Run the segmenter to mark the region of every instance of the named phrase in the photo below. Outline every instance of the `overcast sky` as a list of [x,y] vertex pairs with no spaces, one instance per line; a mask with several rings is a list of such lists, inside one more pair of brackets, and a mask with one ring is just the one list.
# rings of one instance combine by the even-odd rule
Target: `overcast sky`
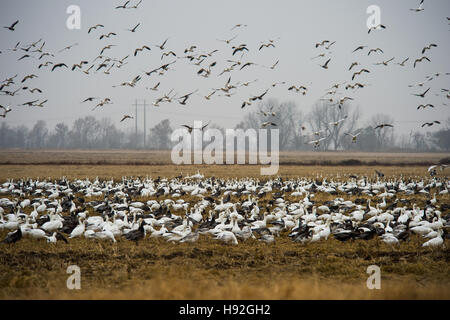
[[[10,105],[13,109],[3,121],[13,125],[23,124],[31,127],[39,119],[45,120],[51,129],[58,121],[70,124],[80,116],[110,117],[121,128],[134,128],[134,120],[119,122],[124,114],[134,115],[133,102],[137,99],[145,99],[148,104],[172,89],[180,95],[199,89],[183,107],[176,101],[147,109],[147,129],[166,118],[170,119],[174,127],[197,120],[211,121],[223,127],[233,128],[248,111],[240,109],[242,102],[252,96],[261,94],[274,82],[286,81],[286,85],[271,88],[264,99],[275,98],[282,102],[294,101],[305,113],[333,84],[351,80],[350,64],[354,61],[360,62],[355,71],[364,66],[372,72],[358,77],[357,81],[371,85],[357,91],[345,90],[338,97],[346,95],[354,98],[353,105],[360,107],[364,120],[376,113],[386,113],[394,118],[397,132],[407,133],[413,130],[428,131],[419,127],[426,120],[444,120],[450,116],[448,101],[441,93],[441,88],[450,88],[450,76],[442,75],[420,87],[409,88],[408,85],[424,81],[426,76],[438,72],[450,72],[449,21],[445,18],[450,16],[450,0],[424,1],[425,11],[416,13],[408,10],[418,6],[419,0],[379,1],[351,0],[280,1],[260,0],[251,1],[233,0],[222,1],[208,0],[143,0],[137,9],[113,9],[126,1],[1,0],[0,23],[4,27],[19,19],[14,32],[1,28],[0,81],[17,74],[16,84],[6,89],[16,89],[24,75],[35,73],[39,78],[25,81],[25,85],[42,89],[43,94],[23,92],[13,97],[0,95],[0,105]],[[117,45],[103,54],[118,60],[129,54],[128,63],[121,68],[113,68],[110,75],[103,74],[103,70],[87,75],[78,70],[63,69],[37,68],[40,63],[49,60],[55,63],[65,62],[69,67],[83,60],[93,61],[107,43]],[[231,74],[217,75],[230,64],[225,61],[230,58],[239,59],[239,53],[232,57],[231,45],[247,44],[249,50],[241,60],[261,64],[232,72],[232,83],[259,80],[246,87],[240,87],[232,97],[214,95],[209,101],[204,98],[212,89],[223,86]],[[197,45],[196,53],[205,53],[216,49],[220,50],[205,60],[204,65],[218,61],[207,79],[197,75],[199,67],[185,59],[161,58],[161,53],[172,50],[180,57],[184,56],[183,50],[191,45]],[[21,50],[9,51],[19,40],[21,48],[41,38],[45,41],[44,51],[54,53],[56,57],[30,58],[17,61],[25,52]],[[381,8],[381,23],[388,28],[368,33],[366,8],[374,4]],[[66,10],[69,5],[78,5],[81,9],[81,30],[69,30],[66,26],[67,15]],[[109,98],[114,103],[92,111],[95,102],[80,104],[82,100],[91,96]],[[326,58],[310,59],[327,50],[315,47],[315,43],[326,39],[335,42]],[[162,76],[153,73],[150,77],[143,73],[175,60],[174,67]],[[414,59],[421,57],[422,48],[431,43],[439,45],[424,54],[431,59],[412,67]],[[44,108],[16,106],[33,99],[48,100]],[[381,47],[385,53],[367,55],[368,49],[352,53],[358,45],[367,45],[371,48]],[[306,96],[287,90],[288,85],[306,85],[309,89]],[[410,57],[404,68],[391,62],[387,67],[373,64],[393,57],[397,63]],[[142,77],[135,87],[111,87],[125,81],[130,81],[139,73]],[[260,44],[274,38],[275,48],[264,48],[259,52]],[[134,49],[146,44],[152,48],[133,57]],[[415,110],[420,103],[433,103],[435,109]],[[115,31],[117,36],[99,41],[99,35]],[[420,93],[432,87],[424,100],[410,93]],[[164,52],[154,46],[161,43],[169,37]],[[106,26],[88,33],[88,28],[98,23]],[[331,56],[328,71],[319,67]],[[229,45],[216,39],[228,39],[238,35]],[[162,82],[158,91],[147,90],[158,82]],[[80,44],[58,54],[62,48],[75,43]],[[270,66],[279,59],[279,64],[272,70],[261,66]],[[133,34],[128,30],[138,23],[142,23]],[[248,26],[229,30],[238,22]],[[132,0],[128,6],[136,4],[139,0]]]

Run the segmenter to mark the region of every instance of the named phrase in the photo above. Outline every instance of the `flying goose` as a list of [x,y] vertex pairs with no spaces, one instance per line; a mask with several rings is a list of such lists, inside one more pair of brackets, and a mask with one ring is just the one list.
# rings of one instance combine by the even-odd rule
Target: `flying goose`
[[252,62],[248,62],[244,64],[243,64],[239,70],[241,70],[246,67],[249,66],[253,65],[257,65],[257,64]]
[[236,47],[234,46],[232,47],[233,51],[232,55],[234,56],[237,52],[246,50],[249,51],[245,44],[241,44],[240,46]]
[[152,90],[153,91],[157,91],[160,84],[160,83],[159,81],[156,85],[150,88],[146,88]]
[[388,66],[388,63],[394,60],[395,59],[394,57],[386,61],[378,62],[380,63],[376,63],[373,65],[381,65]]
[[79,44],[77,43],[70,45],[65,47],[57,52],[59,52],[59,53],[65,50],[69,50],[73,47]]
[[361,131],[357,133],[353,135],[354,134],[348,133],[346,133],[344,134],[352,137],[352,143],[356,143],[357,142],[357,138],[361,133]]
[[374,129],[382,129],[386,127],[395,127],[391,124],[386,124],[385,123],[377,125]]
[[161,45],[154,45],[159,48],[161,49],[159,50],[164,50],[164,47],[167,41],[168,41],[168,37]]
[[202,132],[210,123],[209,121],[208,123],[200,128],[195,128],[191,126],[187,125],[180,125],[183,127],[187,128],[189,133],[190,133],[195,129],[200,129]]
[[34,106],[43,107],[43,105],[49,100],[45,100],[37,104],[34,104]]
[[87,98],[80,103],[88,102],[87,101],[91,102],[96,99],[100,99],[97,97],[89,97]]
[[421,0],[421,1],[418,8],[410,8],[410,11],[421,12],[419,11],[424,11],[424,8],[422,7],[424,2],[424,0]]
[[369,35],[372,30],[376,30],[382,28],[382,29],[386,29],[386,26],[385,26],[381,24],[378,25],[370,28],[369,27],[368,33]]
[[280,84],[284,84],[287,82],[283,81],[282,82],[278,82],[272,83],[272,85],[270,86],[275,87]]
[[161,56],[161,60],[162,60],[164,56],[174,55],[172,56],[176,57],[176,54],[172,51],[168,51],[170,52],[164,52]]
[[131,29],[127,29],[128,31],[135,32],[136,30],[140,25],[140,24],[139,22],[136,26]]
[[68,68],[68,66],[64,63],[59,63],[57,64],[56,64],[53,66],[51,71],[53,72],[56,68],[60,67],[64,67]]
[[349,68],[348,71],[349,71],[355,66],[359,65],[361,64],[357,62],[353,62]]
[[305,86],[301,86],[297,87],[294,85],[293,85],[288,88],[289,92],[291,90],[296,90],[294,91],[298,92],[301,90],[305,90],[301,93],[304,95],[306,95],[306,91],[308,90]]
[[24,83],[27,79],[31,79],[39,77],[38,76],[34,74],[31,74],[26,76],[22,79],[21,83]]
[[15,27],[18,23],[20,21],[18,20],[13,23],[13,24],[9,26],[8,26],[3,27],[11,31],[15,31]]
[[224,42],[228,44],[238,36],[236,35],[230,39],[220,40],[222,39],[216,39],[219,41]]
[[409,60],[409,57],[405,59],[400,63],[397,62],[396,64],[401,66],[404,67],[406,62]]
[[211,97],[213,97],[211,96],[215,94],[216,90],[213,90],[211,93],[206,96],[204,96],[206,100],[210,100]]
[[350,100],[354,100],[353,98],[345,96],[346,97],[344,97],[340,99],[339,100],[337,104],[339,108],[340,109],[341,109],[343,104],[346,102],[344,101]]
[[134,56],[136,56],[138,52],[145,50],[143,49],[151,50],[148,46],[144,45],[142,47],[138,48],[136,48],[134,52]]
[[194,91],[182,96],[181,96],[176,99],[180,100],[182,100],[178,102],[182,105],[186,105],[186,102],[187,100],[190,96],[198,91],[198,89]]
[[249,101],[262,100],[262,98],[266,95],[269,90],[270,89],[265,89],[267,90],[260,95],[259,96],[255,96],[249,99]]
[[351,52],[353,53],[359,50],[363,50],[365,48],[369,46],[364,45],[363,46],[359,46]]
[[325,46],[326,51],[327,50],[331,49],[329,48],[337,42],[335,41],[331,42],[329,45]]
[[435,121],[431,122],[425,122],[424,125],[423,123],[421,127],[427,126],[429,127],[434,125],[435,124],[441,124],[441,122],[439,121]]
[[36,91],[40,93],[42,93],[42,90],[38,88],[34,88],[29,90],[30,93],[34,93]]
[[277,60],[271,67],[270,65],[270,69],[272,69],[272,70],[276,67],[279,62],[279,60]]
[[140,0],[138,3],[128,8],[130,9],[135,8],[133,9],[137,9],[140,4],[141,4],[142,0]]
[[308,142],[308,144],[310,144],[314,145],[314,148],[318,148],[319,147],[321,142],[327,139],[329,137],[324,137],[322,138]]
[[414,68],[415,68],[417,63],[420,62],[424,61],[422,60],[426,60],[430,62],[431,62],[429,58],[425,56],[422,56],[422,57],[415,60],[414,64]]
[[374,53],[379,52],[384,53],[384,51],[380,48],[376,48],[374,49],[370,49],[368,53],[368,57],[372,52],[376,52]]
[[193,45],[189,46],[191,47],[185,49],[184,52],[184,53],[193,52],[196,47],[197,49],[197,46]]
[[429,87],[427,90],[420,94],[412,94],[412,95],[424,98],[426,94],[430,89]]
[[26,102],[22,104],[23,106],[27,105],[31,107],[31,106],[35,105],[33,104],[37,102],[40,100],[34,100],[32,101]]
[[101,52],[100,53],[101,56],[106,49],[110,49],[114,46],[116,45],[114,45],[110,44],[102,48]]
[[97,24],[94,26],[89,27],[88,32],[88,34],[93,30],[97,29],[99,27],[103,27],[105,26],[101,24]]
[[325,63],[324,65],[318,65],[325,69],[328,69],[328,63],[330,62],[331,58],[329,58]]
[[319,46],[323,46],[331,41],[327,40],[322,40],[324,41],[315,44],[315,48],[318,48]]
[[101,40],[104,38],[108,38],[113,35],[116,36],[114,35],[118,35],[117,34],[113,32],[109,32],[108,34],[103,34],[98,38]]
[[347,114],[345,117],[341,119],[334,122],[327,123],[330,125],[332,125],[336,127],[341,123],[347,119],[348,118]]
[[232,27],[230,31],[234,30],[235,28],[246,27],[248,26],[245,24],[236,24],[236,25]]
[[127,1],[122,5],[115,7],[115,9],[127,9],[127,5],[130,1],[129,0]]
[[429,50],[433,47],[437,47],[439,45],[431,43],[430,45],[424,47],[422,51],[422,55],[423,54],[427,51],[425,50]]
[[71,70],[74,71],[77,67],[81,69],[84,64],[88,64],[88,61],[82,61],[78,64],[75,64],[73,65]]
[[422,104],[418,106],[417,109],[418,110],[422,108],[424,109],[428,107],[434,108],[434,105],[432,104],[428,104],[424,105]]
[[261,128],[264,128],[268,126],[276,126],[278,125],[273,122],[267,121],[269,122],[264,122],[261,124]]
[[128,115],[124,115],[122,119],[119,121],[122,122],[127,119],[135,119],[133,117]]
[[360,71],[356,72],[352,75],[352,79],[353,81],[356,76],[357,75],[361,75],[363,72],[370,73],[370,71],[366,69],[361,69]]
[[46,62],[39,65],[38,68],[39,69],[42,67],[46,67],[54,63],[50,61],[46,61]]
[[259,48],[259,52],[263,47],[267,47],[267,48],[271,46],[274,47],[276,46],[274,44],[269,42],[270,43],[263,43]]

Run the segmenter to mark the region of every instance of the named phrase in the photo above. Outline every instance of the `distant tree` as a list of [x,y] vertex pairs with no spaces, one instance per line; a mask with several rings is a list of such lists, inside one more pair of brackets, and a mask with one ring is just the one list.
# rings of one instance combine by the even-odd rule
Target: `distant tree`
[[150,130],[150,145],[155,149],[161,150],[165,150],[170,149],[171,143],[170,137],[173,131],[171,127],[169,119],[164,119],[166,120],[163,120],[152,128]]
[[48,133],[48,129],[47,129],[45,121],[41,120],[38,120],[29,133],[28,136],[29,147],[32,148],[42,148],[46,146],[46,140]]
[[[394,128],[388,127],[374,129],[374,133],[378,143],[377,148],[372,151],[379,151],[393,146],[394,138]],[[370,118],[368,125],[373,128],[381,124],[393,124],[394,120],[392,117],[386,114],[376,114]]]
[[440,149],[447,151],[450,151],[450,129],[443,129],[432,133],[431,139],[433,143],[437,145]]
[[100,125],[98,121],[92,116],[88,116],[76,119],[69,134],[71,142],[73,148],[86,148],[88,149],[96,147],[100,134]]

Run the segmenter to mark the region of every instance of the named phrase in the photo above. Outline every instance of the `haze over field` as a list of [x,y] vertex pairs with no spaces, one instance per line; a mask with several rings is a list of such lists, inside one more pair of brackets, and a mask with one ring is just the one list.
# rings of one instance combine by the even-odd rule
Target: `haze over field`
[[[124,114],[134,115],[133,102],[137,99],[146,99],[148,105],[172,89],[179,96],[198,90],[189,99],[186,105],[180,105],[178,100],[147,108],[147,129],[168,117],[174,127],[197,120],[210,121],[224,128],[232,128],[242,120],[245,114],[256,109],[256,103],[241,110],[241,102],[270,88],[264,100],[273,98],[281,102],[293,102],[305,113],[336,83],[351,82],[352,73],[365,67],[372,72],[354,80],[369,85],[356,91],[340,88],[338,97],[351,96],[350,106],[359,106],[363,122],[379,112],[393,117],[396,133],[409,133],[412,129],[424,132],[440,127],[420,128],[422,122],[440,120],[443,124],[450,115],[447,99],[441,89],[449,87],[450,64],[448,57],[450,46],[448,39],[450,27],[446,17],[450,14],[450,2],[445,0],[425,1],[423,12],[414,12],[408,9],[417,7],[419,0],[400,1],[276,1],[144,1],[135,9],[114,9],[126,1],[2,1],[0,19],[2,26],[10,26],[14,21],[19,20],[13,32],[3,27],[0,31],[2,42],[0,52],[1,80],[18,74],[16,84],[26,75],[36,73],[38,78],[27,80],[23,85],[41,88],[42,94],[23,91],[14,96],[0,95],[0,105],[11,105],[12,110],[2,121],[14,126],[23,124],[30,127],[39,119],[45,120],[50,129],[59,122],[70,124],[81,116],[92,115],[98,118],[109,117],[122,130],[134,130],[134,120],[120,121]],[[83,60],[90,61],[83,69],[90,66],[103,47],[109,44],[116,45],[103,53],[115,60],[130,55],[121,69],[113,67],[109,75],[104,74],[105,68],[87,75],[79,70],[71,71],[71,66]],[[191,45],[196,45],[195,54],[206,53],[218,49],[202,66],[217,61],[208,78],[196,75],[200,67],[186,59],[180,59]],[[242,63],[250,61],[258,64],[218,76],[229,64],[226,59],[239,60],[240,52],[233,56],[231,46],[246,44],[249,50],[242,57]],[[9,51],[20,41],[19,49],[40,39],[45,42],[44,50],[52,53],[56,56],[39,59],[35,52],[31,58],[17,60],[27,52],[21,50]],[[219,96],[222,92],[217,92],[209,101],[204,98],[213,89],[222,87],[231,74],[231,84],[259,79],[247,87],[239,87],[231,97]],[[366,8],[374,3],[381,8],[381,22],[386,28],[368,33]],[[66,8],[71,5],[78,5],[81,10],[81,30],[68,30]],[[92,110],[96,103],[79,103],[90,96],[103,98],[109,97],[113,103]],[[149,76],[143,73],[173,61],[177,61],[162,77],[155,72]],[[51,67],[36,68],[46,60],[68,64],[68,69],[62,68],[51,71]],[[422,61],[413,69],[414,60],[422,56],[421,49],[431,43],[439,45],[424,53],[431,61]],[[142,78],[135,87],[111,87],[130,80],[139,74]],[[35,99],[48,100],[43,107],[16,106]],[[306,96],[286,88],[292,85],[305,85],[308,89]],[[315,48],[315,44],[326,39],[337,42],[326,51],[323,47]],[[407,87],[424,81],[425,77],[440,72],[440,76],[420,87]],[[150,46],[151,51],[145,50],[134,56],[134,49],[144,45]],[[425,91],[428,87],[432,88],[424,99],[411,95]],[[269,47],[258,50],[262,43],[267,43],[271,38],[276,48]],[[382,48],[384,52],[367,55],[368,48]],[[416,109],[420,103],[434,104],[434,108]],[[111,32],[118,34],[99,41],[100,35]],[[162,52],[174,51],[178,56],[161,57]],[[373,64],[395,57],[387,66]],[[359,61],[361,65],[347,71],[352,61]],[[328,70],[319,67],[331,56]],[[410,57],[404,68],[394,64]],[[99,23],[105,26],[88,32],[88,28]],[[229,45],[216,39],[230,39],[237,36]],[[168,39],[164,51],[157,48],[165,39]],[[370,46],[353,54],[354,49],[361,45]],[[324,51],[328,54],[323,58],[311,59]],[[273,70],[263,66],[271,66],[279,59],[278,65]],[[147,90],[159,82],[158,91]],[[59,51],[65,47],[76,43],[70,50]],[[282,85],[270,86],[273,82],[286,82]],[[248,25],[231,30],[237,24]],[[139,24],[135,32],[127,31]],[[141,113],[139,123],[140,129],[143,121]],[[127,6],[136,5],[137,0]]]

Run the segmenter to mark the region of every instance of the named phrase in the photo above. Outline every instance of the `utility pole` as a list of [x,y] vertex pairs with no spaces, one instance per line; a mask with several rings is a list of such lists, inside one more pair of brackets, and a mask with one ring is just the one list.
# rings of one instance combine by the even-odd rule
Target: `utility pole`
[[135,110],[135,126],[136,146],[137,148],[138,136],[138,128],[137,130],[138,122],[138,107],[141,106],[143,107],[144,120],[143,122],[144,126],[143,139],[143,148],[147,147],[146,146],[146,101],[144,98],[143,103],[138,103],[139,99],[135,99],[135,104],[134,102]]

